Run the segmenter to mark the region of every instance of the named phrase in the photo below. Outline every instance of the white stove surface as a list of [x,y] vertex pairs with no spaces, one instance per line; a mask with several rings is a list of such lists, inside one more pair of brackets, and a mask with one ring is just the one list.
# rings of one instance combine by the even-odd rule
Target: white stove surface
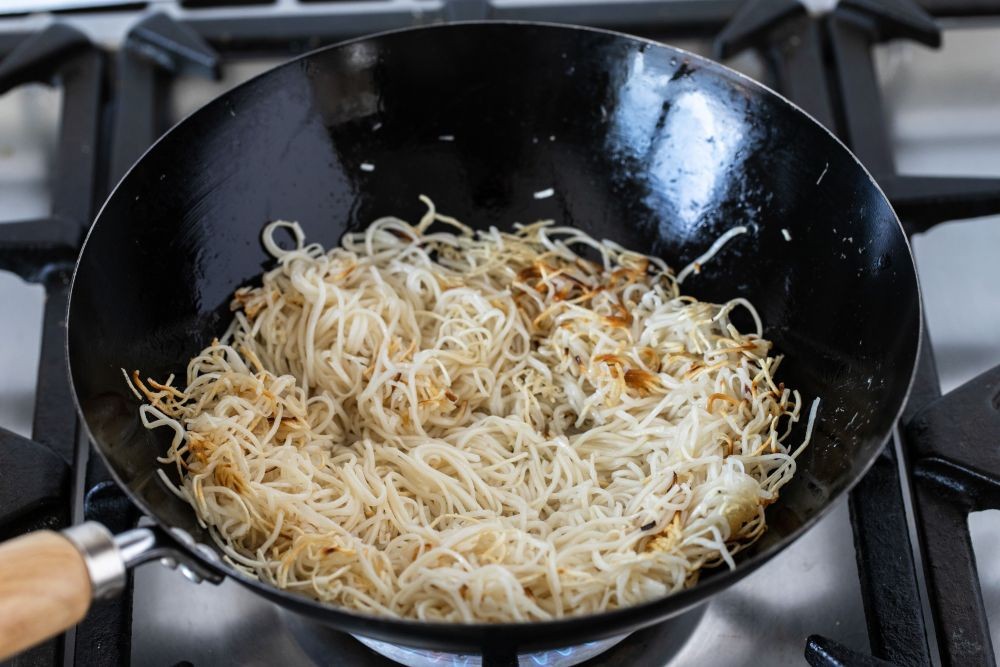
[[[857,650],[867,651],[867,637],[846,502],[841,502],[820,524],[771,563],[711,601],[700,625],[670,665],[758,665],[801,664],[805,638],[820,633]],[[986,30],[949,30],[939,53],[907,44],[882,50],[879,60],[900,170],[906,173],[1000,176],[999,72],[993,65],[1000,60],[1000,27]],[[176,573],[152,564],[136,571],[133,628],[133,663],[144,665],[307,665],[314,664],[292,637],[276,608],[229,581],[218,587],[191,584]],[[915,250],[943,389],[949,389],[1000,362],[1000,263],[994,261],[1000,248],[1000,218],[942,225],[916,241]],[[16,220],[46,215],[59,105],[59,94],[33,85],[0,97],[0,221]],[[0,302],[8,315],[0,325],[0,426],[30,436],[44,292],[0,271]],[[1000,643],[1000,523],[996,512],[975,514],[970,520],[996,646]],[[276,61],[248,61],[228,66],[221,84],[188,79],[175,93],[171,105],[177,118]],[[105,43],[136,18],[98,20],[86,29]],[[760,70],[753,58],[742,58],[736,65],[754,75]],[[679,43],[682,47],[704,50],[704,43]]]

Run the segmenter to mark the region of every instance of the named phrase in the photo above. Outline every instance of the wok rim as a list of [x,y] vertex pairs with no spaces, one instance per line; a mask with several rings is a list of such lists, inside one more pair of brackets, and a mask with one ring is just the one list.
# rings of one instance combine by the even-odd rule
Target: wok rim
[[[456,648],[477,647],[499,642],[509,645],[525,634],[534,637],[564,637],[576,635],[571,641],[576,644],[595,638],[635,631],[689,611],[752,573],[794,543],[829,514],[839,501],[865,477],[890,439],[911,394],[924,341],[924,307],[921,287],[910,240],[889,198],[867,168],[842,140],[805,110],[774,89],[719,62],[672,45],[614,30],[557,22],[486,19],[450,22],[399,28],[362,35],[310,50],[256,75],[218,95],[171,126],[139,156],[108,193],[88,229],[73,269],[67,302],[64,351],[74,405],[85,436],[107,468],[116,485],[138,509],[168,535],[172,527],[122,480],[117,467],[109,460],[87,422],[73,378],[69,340],[72,335],[70,314],[76,290],[76,279],[89,242],[109,203],[116,198],[134,169],[181,126],[214,105],[223,104],[236,91],[252,85],[279,70],[292,67],[319,54],[362,42],[408,33],[459,29],[472,26],[532,27],[569,32],[581,31],[601,34],[668,51],[695,62],[723,77],[730,77],[779,100],[830,137],[851,158],[888,207],[906,249],[907,267],[913,274],[917,312],[915,332],[916,340],[908,379],[890,426],[871,455],[842,488],[828,497],[821,508],[776,543],[744,559],[737,559],[735,569],[720,569],[686,589],[634,605],[581,616],[568,616],[551,620],[492,623],[441,622],[379,616],[355,611],[291,592],[252,577],[227,564],[207,558],[188,545],[180,544],[186,554],[213,572],[237,582],[270,601],[333,626],[350,633],[383,638],[395,633],[402,637],[401,645],[452,645]],[[565,641],[529,639],[516,647],[569,646]],[[494,635],[493,642],[475,640]],[[367,634],[369,623],[376,632]],[[406,644],[407,639],[417,640],[417,644]]]

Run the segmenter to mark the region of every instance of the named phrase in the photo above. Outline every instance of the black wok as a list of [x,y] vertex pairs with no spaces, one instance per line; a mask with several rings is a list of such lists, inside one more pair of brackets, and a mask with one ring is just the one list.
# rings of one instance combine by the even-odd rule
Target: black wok
[[[669,47],[604,31],[534,24],[472,23],[393,32],[312,52],[234,89],[180,123],[145,154],[119,184],[96,219],[76,269],[68,320],[71,373],[79,408],[95,447],[134,502],[160,526],[135,553],[177,551],[196,572],[233,577],[265,598],[342,630],[407,645],[449,650],[529,649],[575,644],[640,628],[689,609],[747,575],[796,539],[860,478],[882,447],[907,395],[917,350],[921,317],[917,283],[909,247],[892,208],[866,170],[828,131],[780,96],[718,64]],[[258,237],[264,223],[278,217],[300,221],[310,239],[329,246],[382,214],[418,218],[420,193],[430,195],[441,210],[477,227],[551,218],[682,266],[706,250],[720,234],[739,223],[752,226],[683,286],[695,296],[713,301],[745,296],[757,306],[777,350],[786,355],[779,379],[822,401],[812,444],[799,460],[799,472],[768,511],[769,531],[734,569],[709,572],[690,590],[619,611],[540,624],[460,625],[379,619],[327,606],[250,579],[220,561],[212,548],[184,544],[177,527],[204,545],[212,543],[188,506],[168,492],[155,473],[168,434],[142,429],[121,368],[160,378],[183,370],[187,359],[225,328],[231,293],[270,266]],[[532,194],[550,188],[556,195],[538,200]]]

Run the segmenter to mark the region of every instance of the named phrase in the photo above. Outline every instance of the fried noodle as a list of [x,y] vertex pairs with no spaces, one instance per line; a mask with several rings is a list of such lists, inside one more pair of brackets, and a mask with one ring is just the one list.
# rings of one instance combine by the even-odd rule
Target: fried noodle
[[[264,245],[278,262],[257,287],[240,288],[231,303],[236,315],[227,332],[190,361],[184,387],[125,376],[143,403],[139,413],[146,428],[172,428],[173,438],[163,462],[177,467],[179,486],[160,476],[193,508],[231,563],[264,582],[351,609],[383,616],[462,622],[529,621],[588,614],[657,598],[695,584],[702,567],[734,564],[733,556],[766,531],[764,511],[795,472],[795,458],[807,444],[818,401],[812,404],[806,440],[793,449],[784,443],[802,414],[802,396],[773,379],[782,357],[772,356],[756,313],[745,298],[712,305],[680,294],[674,273],[664,262],[547,222],[478,233],[438,212],[427,198],[428,211],[416,225],[384,217],[329,251],[307,242],[297,223],[273,222],[263,230]],[[742,333],[729,320],[734,308],[750,309],[757,331]],[[296,247],[282,250],[275,238],[280,229],[292,235]]]

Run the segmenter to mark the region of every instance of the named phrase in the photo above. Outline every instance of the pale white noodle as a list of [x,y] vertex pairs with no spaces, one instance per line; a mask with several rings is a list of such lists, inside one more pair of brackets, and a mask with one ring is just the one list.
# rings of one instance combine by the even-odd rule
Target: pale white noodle
[[[348,608],[385,616],[464,622],[538,620],[597,612],[660,597],[694,584],[702,567],[734,564],[733,555],[765,532],[764,510],[795,472],[795,459],[785,442],[803,407],[799,394],[773,379],[781,358],[770,355],[758,315],[744,298],[717,306],[680,295],[674,275],[663,262],[546,222],[475,234],[426,202],[429,211],[417,225],[383,217],[329,251],[309,244],[297,223],[273,222],[264,231],[264,245],[278,261],[259,286],[237,290],[230,329],[189,362],[184,389],[131,376],[147,401],[139,410],[147,428],[172,428],[172,445],[163,462],[176,466],[180,481],[174,491],[189,502],[233,563],[266,582]],[[728,319],[736,306],[749,309],[758,331],[743,335]],[[292,235],[293,250],[279,247],[279,233]],[[741,232],[736,227],[711,248]]]
[[710,247],[707,251],[683,268],[678,274],[676,280],[677,284],[682,284],[687,277],[693,273],[700,273],[702,266],[713,258],[729,241],[737,236],[748,232],[750,230],[745,226],[736,226],[723,233]]

